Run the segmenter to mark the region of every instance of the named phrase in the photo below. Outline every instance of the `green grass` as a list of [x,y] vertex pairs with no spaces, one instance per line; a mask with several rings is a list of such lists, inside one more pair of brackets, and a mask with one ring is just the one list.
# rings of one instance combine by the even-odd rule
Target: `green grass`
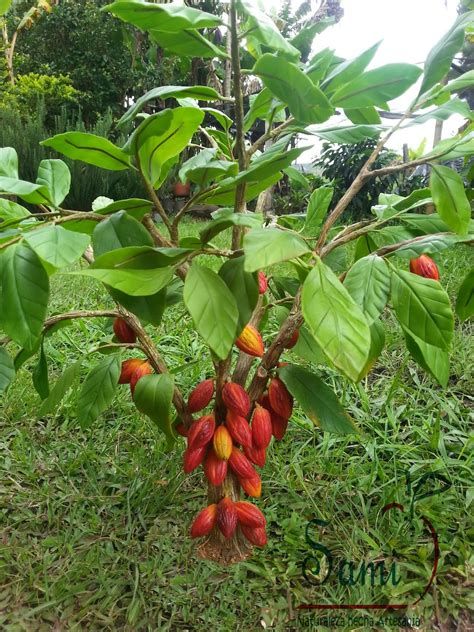
[[[260,630],[332,629],[294,609],[301,603],[369,603],[381,599],[413,602],[426,580],[433,550],[418,518],[410,525],[395,515],[390,521],[380,513],[383,505],[394,500],[409,505],[404,476],[408,469],[415,480],[429,471],[441,472],[452,484],[448,491],[418,501],[414,513],[430,518],[440,539],[441,559],[435,587],[410,613],[421,617],[420,629],[433,630],[436,621],[462,621],[472,597],[472,522],[472,454],[469,440],[473,350],[470,324],[457,325],[449,387],[443,390],[408,360],[394,321],[387,317],[387,345],[371,376],[356,389],[327,369],[322,371],[358,424],[362,434],[347,438],[325,434],[313,428],[298,407],[284,441],[272,445],[263,474],[263,493],[258,505],[266,512],[270,545],[242,564],[225,569],[199,559],[186,533],[191,519],[205,502],[205,485],[201,471],[185,476],[181,469],[182,439],[171,453],[152,424],[137,413],[124,386],[113,407],[88,430],[80,430],[75,419],[75,387],[56,415],[37,420],[39,400],[31,384],[31,361],[25,365],[0,407],[1,430],[0,455],[0,629],[5,630]],[[312,552],[305,540],[305,526],[314,516],[331,522],[317,537],[339,560],[369,561],[385,558],[389,566],[395,549],[402,579],[396,587],[344,586],[332,578],[322,587],[311,585],[302,577],[302,562]],[[182,306],[169,309],[156,338],[179,384],[186,392],[212,368]],[[68,363],[84,358],[83,375],[97,356],[87,356],[111,333],[110,322],[93,320],[57,331],[46,343],[52,382]],[[52,311],[109,306],[96,283],[76,277],[54,277]],[[442,280],[454,296],[471,251],[461,249],[441,255]],[[187,223],[186,232],[196,234],[196,223]],[[367,625],[347,625],[346,629],[368,629]],[[372,629],[395,629],[381,624]]]

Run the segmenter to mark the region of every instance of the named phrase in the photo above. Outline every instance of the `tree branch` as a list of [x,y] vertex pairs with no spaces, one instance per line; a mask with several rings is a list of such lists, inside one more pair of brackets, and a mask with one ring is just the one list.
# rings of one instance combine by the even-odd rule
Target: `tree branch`
[[249,158],[258,150],[265,145],[266,142],[280,135],[282,131],[288,127],[294,122],[294,118],[291,115],[286,121],[277,127],[272,130],[270,130],[261,136],[247,151],[247,157]]

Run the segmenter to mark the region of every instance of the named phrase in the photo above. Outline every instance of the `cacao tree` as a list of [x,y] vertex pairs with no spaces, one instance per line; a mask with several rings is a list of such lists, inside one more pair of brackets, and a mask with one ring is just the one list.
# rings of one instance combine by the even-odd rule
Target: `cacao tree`
[[[114,17],[145,31],[171,54],[226,60],[227,52],[205,36],[215,29],[230,29],[233,88],[230,100],[208,86],[159,86],[138,99],[119,122],[134,128],[123,147],[92,133],[68,132],[47,139],[43,144],[67,157],[117,172],[136,171],[143,181],[149,199],[96,200],[91,211],[72,211],[62,206],[70,185],[70,173],[62,159],[47,159],[40,164],[36,183],[20,179],[15,149],[0,149],[0,322],[5,335],[0,341],[0,388],[5,391],[24,362],[36,354],[38,361],[32,379],[41,398],[40,415],[52,413],[80,373],[78,364],[66,368],[50,390],[43,339],[72,319],[113,318],[114,339],[104,341],[102,352],[78,389],[77,422],[88,428],[111,405],[119,384],[129,384],[135,408],[156,423],[171,445],[186,439],[183,468],[187,474],[202,465],[208,484],[208,497],[191,527],[191,537],[202,538],[201,555],[227,564],[246,558],[252,545],[263,546],[267,539],[263,512],[240,495],[257,498],[261,495],[260,469],[272,440],[283,441],[295,400],[319,431],[347,434],[359,431],[324,378],[327,366],[340,373],[341,379],[357,383],[369,373],[384,347],[384,311],[391,310],[399,323],[411,358],[443,386],[448,381],[454,314],[431,254],[472,241],[471,209],[461,177],[444,162],[473,157],[472,125],[416,160],[374,168],[377,157],[397,129],[457,112],[473,119],[465,103],[452,95],[452,86],[439,84],[472,25],[473,11],[462,15],[430,52],[423,68],[401,62],[366,70],[376,52],[377,44],[350,61],[325,48],[302,64],[298,46],[284,38],[271,19],[249,0],[231,0],[227,23],[224,18],[177,3],[166,4],[121,0],[105,7]],[[259,214],[247,211],[247,204],[275,182],[305,149],[304,138],[310,135],[341,144],[377,139],[375,147],[350,186],[329,213],[333,189],[323,186],[312,193],[305,216],[283,216],[267,227]],[[195,330],[208,347],[215,374],[184,395],[167,366],[166,351],[152,335],[171,303],[183,302]],[[421,164],[431,165],[430,186],[407,195],[381,194],[370,220],[341,226],[340,217],[368,180],[410,169]],[[95,278],[110,296],[111,309],[51,314],[48,310],[51,276],[58,272]],[[192,185],[192,196],[172,218],[165,214],[159,188],[188,145],[199,150],[180,166],[179,177]],[[181,221],[196,203],[218,207],[197,238],[181,237]],[[405,114],[392,128],[382,125],[378,111],[418,82],[416,94]],[[455,309],[460,320],[473,316],[473,271],[463,281]],[[263,88],[244,114],[242,76],[258,78]],[[157,98],[177,101],[175,106],[144,117],[139,115],[144,105]],[[267,132],[248,147],[244,136],[257,118],[267,122]],[[242,45],[255,58],[250,68],[241,68],[239,49]],[[352,125],[334,126],[330,119],[343,109]],[[214,237],[231,228],[228,247],[215,247]],[[280,322],[276,335],[267,335],[268,314]],[[416,211],[431,203],[437,211],[429,216]],[[228,100],[234,120],[221,111]],[[280,362],[283,351],[293,357],[292,362]],[[468,72],[462,85],[473,85]]]

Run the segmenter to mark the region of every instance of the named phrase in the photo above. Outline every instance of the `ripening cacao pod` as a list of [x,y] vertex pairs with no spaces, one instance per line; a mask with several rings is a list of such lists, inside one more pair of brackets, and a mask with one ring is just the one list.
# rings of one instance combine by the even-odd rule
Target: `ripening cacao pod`
[[296,329],[289,340],[285,345],[286,350],[287,349],[292,349],[297,344],[299,337],[299,331],[300,330]]
[[225,425],[220,425],[215,431],[213,438],[213,445],[216,456],[220,459],[227,460],[231,453],[233,447],[233,443],[232,438],[228,430]]
[[246,419],[229,409],[226,416],[226,426],[231,436],[235,442],[245,446],[252,446],[252,431]]
[[237,512],[233,502],[229,497],[225,497],[218,503],[217,512],[217,525],[224,537],[228,539],[234,534],[237,524]]
[[244,447],[243,450],[246,457],[253,463],[259,467],[264,467],[266,460],[266,448],[259,448],[252,446],[248,447]]
[[258,404],[256,404],[255,409],[253,413],[251,425],[252,435],[252,447],[266,449],[270,442],[272,435],[271,413],[266,409]]
[[421,255],[420,257],[410,260],[410,272],[423,277],[436,280],[439,280],[439,271],[437,266],[435,262],[429,256],[425,255]]
[[246,478],[238,477],[239,482],[242,488],[247,495],[251,497],[258,498],[261,496],[261,481],[260,477],[257,473],[253,478]]
[[238,348],[245,353],[251,356],[258,357],[262,357],[264,354],[264,346],[262,338],[259,332],[254,326],[247,324],[240,334],[235,343]]
[[189,413],[194,413],[202,410],[207,407],[211,400],[214,393],[214,388],[215,384],[213,379],[206,379],[195,387],[189,396],[187,408]]
[[203,461],[207,451],[207,446],[196,448],[187,448],[184,453],[183,460],[183,469],[185,473],[189,473],[196,469]]
[[268,288],[268,280],[264,272],[259,270],[258,274],[258,278],[259,294],[265,294]]
[[115,318],[113,325],[113,330],[116,337],[120,342],[125,343],[134,343],[137,339],[135,331],[131,328],[125,320],[121,318]]
[[293,399],[283,382],[278,378],[273,378],[270,382],[268,389],[268,396],[271,408],[275,412],[280,416],[286,419],[291,417],[293,406]]
[[188,445],[189,448],[197,448],[205,446],[212,440],[215,429],[215,420],[214,415],[205,415],[193,423],[189,429],[187,437]]
[[134,358],[123,361],[121,367],[121,371],[118,384],[125,384],[130,383],[131,377],[134,372],[143,364],[147,361],[140,358]]
[[228,462],[233,471],[240,477],[247,478],[253,478],[257,473],[249,460],[241,451],[234,447],[230,456]]
[[217,486],[222,484],[227,474],[227,460],[219,459],[212,448],[207,451],[208,452],[204,461],[204,470],[206,477],[211,484]]
[[192,524],[190,531],[191,538],[195,538],[202,537],[210,533],[210,532],[215,526],[217,518],[217,504],[211,504],[202,510],[196,517]]
[[260,527],[258,528],[249,527],[241,524],[241,530],[243,534],[250,543],[256,546],[260,547],[264,547],[267,543],[267,538],[265,528]]
[[256,506],[249,502],[245,501],[239,501],[234,503],[237,514],[239,524],[251,527],[265,527],[266,523],[266,520],[263,514]]
[[188,430],[182,422],[180,422],[174,426],[175,431],[180,435],[184,437],[187,437],[188,433]]
[[289,420],[284,418],[277,414],[272,411],[271,413],[272,431],[274,438],[279,441],[282,440],[287,430]]
[[224,385],[222,392],[222,398],[226,408],[236,413],[245,418],[250,413],[250,399],[243,387],[236,383],[229,382]]
[[153,369],[149,363],[145,361],[145,362],[138,367],[132,374],[130,380],[130,387],[132,395],[133,396],[137,382],[146,375],[153,373]]

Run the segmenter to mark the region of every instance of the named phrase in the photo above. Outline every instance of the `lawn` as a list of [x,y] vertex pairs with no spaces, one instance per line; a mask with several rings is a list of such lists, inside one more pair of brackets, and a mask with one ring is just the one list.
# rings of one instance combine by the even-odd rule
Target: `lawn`
[[[80,429],[75,419],[76,383],[55,416],[37,417],[40,401],[31,383],[32,361],[28,361],[1,404],[0,491],[1,546],[0,567],[0,629],[5,630],[221,630],[226,631],[334,629],[337,623],[317,618],[328,616],[345,616],[345,629],[399,629],[388,622],[378,622],[382,611],[300,611],[297,606],[304,603],[413,603],[423,591],[431,571],[434,548],[419,516],[429,519],[438,535],[441,555],[434,586],[408,614],[420,618],[420,630],[456,629],[455,621],[465,622],[472,593],[472,445],[469,438],[472,404],[472,325],[457,323],[449,387],[442,390],[409,359],[394,320],[387,315],[387,346],[370,376],[357,387],[341,380],[329,368],[317,367],[329,384],[333,385],[361,431],[349,438],[321,433],[297,407],[284,441],[272,445],[263,475],[261,506],[268,520],[269,545],[245,562],[227,569],[199,559],[187,532],[191,519],[202,506],[206,493],[201,469],[186,477],[181,470],[182,438],[171,452],[154,426],[134,409],[127,387],[122,386],[114,406],[89,429]],[[186,392],[210,370],[210,363],[181,303],[169,309],[156,336],[179,385]],[[97,358],[96,345],[111,335],[111,322],[93,320],[58,330],[46,342],[51,383],[71,364],[82,359],[82,377]],[[105,308],[111,304],[94,281],[75,276],[54,276],[51,312],[76,308]],[[333,552],[334,568],[324,586],[314,584],[312,550],[304,535],[309,521],[315,518],[328,522],[319,530],[309,528],[309,535]],[[453,298],[473,253],[466,246],[439,255],[442,282]],[[385,583],[355,580],[361,564],[383,560],[387,569],[396,562],[397,582],[385,577]],[[426,479],[416,496],[450,485],[448,489],[415,501],[412,521],[408,521],[410,498],[419,480],[431,472],[447,480]],[[395,501],[404,505],[405,513],[395,510],[383,515],[382,506]],[[357,615],[378,619],[372,625],[348,618]],[[196,234],[197,222],[186,223],[187,234]],[[413,482],[411,493],[405,484],[408,471]],[[327,561],[319,555],[323,572]],[[270,321],[268,332],[277,326]]]

